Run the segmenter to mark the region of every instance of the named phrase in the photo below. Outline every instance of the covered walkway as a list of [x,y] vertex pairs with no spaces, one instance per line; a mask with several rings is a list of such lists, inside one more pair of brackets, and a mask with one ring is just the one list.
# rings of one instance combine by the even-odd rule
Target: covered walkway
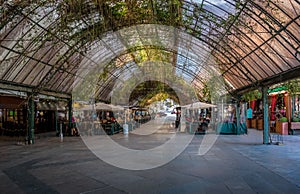
[[[105,0],[0,0],[0,123],[1,135],[18,137],[29,144],[16,144],[9,141],[0,141],[0,192],[7,193],[300,193],[299,154],[299,136],[283,136],[283,143],[270,145],[270,122],[269,117],[288,110],[297,103],[297,109],[292,108],[284,126],[289,126],[296,112],[300,118],[300,98],[283,97],[277,103],[273,97],[270,111],[269,90],[283,83],[290,84],[285,89],[292,95],[300,95],[299,82],[289,82],[300,77],[300,0]],[[54,135],[72,135],[73,119],[90,122],[92,130],[95,121],[112,127],[116,119],[111,111],[97,115],[94,111],[96,103],[103,102],[122,108],[147,107],[155,101],[166,100],[167,96],[181,107],[199,101],[220,105],[214,108],[218,113],[209,116],[221,124],[236,123],[235,135],[192,135],[163,125],[161,129],[149,132],[145,125],[126,136],[120,133],[109,136],[100,135],[96,136],[66,137],[62,140]],[[263,131],[249,130],[248,134],[241,134],[241,126],[246,126],[245,110],[253,96],[252,90],[260,90],[260,101],[255,111],[255,121]],[[133,154],[142,168],[153,164],[155,168],[142,169],[120,168],[111,165],[117,163],[134,167],[127,152]],[[126,122],[126,116],[133,118],[141,116],[123,109],[118,119]],[[75,112],[84,105],[92,107],[90,112]],[[52,135],[43,137],[38,133],[47,131]],[[199,153],[201,145],[209,152]],[[162,161],[162,165],[155,166],[155,161]],[[115,149],[118,145],[123,145],[123,149]],[[166,157],[171,157],[168,162],[162,160]],[[166,144],[168,149],[160,150]],[[149,112],[143,116],[151,117]],[[148,160],[149,156],[156,160]]]
[[[57,118],[59,103],[67,104],[69,125],[72,117],[72,103],[81,102],[91,103],[100,101],[124,106],[143,105],[160,92],[164,92],[182,106],[192,103],[196,100],[214,103],[235,101],[239,103],[246,92],[259,89],[263,95],[264,127],[266,135],[268,130],[268,104],[266,96],[270,86],[298,78],[300,70],[300,37],[299,33],[300,5],[299,0],[280,1],[276,0],[261,1],[237,0],[173,0],[169,1],[159,0],[149,0],[139,1],[119,0],[115,1],[69,0],[35,0],[31,1],[1,1],[0,12],[1,23],[0,28],[0,94],[7,98],[12,96],[25,100],[21,107],[19,103],[17,113],[4,110],[0,113],[8,115],[5,121],[8,126],[19,125],[21,130],[27,130],[28,139],[33,141],[37,115],[36,103],[40,98],[45,103],[52,103],[54,108],[39,120],[47,120],[57,131],[57,126],[51,118]],[[20,125],[27,121],[26,129]]]

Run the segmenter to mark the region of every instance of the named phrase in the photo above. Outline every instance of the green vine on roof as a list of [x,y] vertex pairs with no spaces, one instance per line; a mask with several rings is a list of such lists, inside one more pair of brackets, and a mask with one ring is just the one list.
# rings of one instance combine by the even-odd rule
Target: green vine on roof
[[294,96],[300,92],[300,84],[298,79],[294,79],[296,80],[291,80],[286,82],[283,84],[287,89],[288,93],[292,96]]
[[132,92],[130,96],[130,99],[134,99],[139,98],[139,106],[144,107],[149,105],[152,103],[170,98],[178,102],[178,97],[175,92],[171,87],[166,84],[161,82],[155,81],[148,81],[142,83],[135,88]]
[[121,1],[122,2],[117,2],[111,6],[112,15],[116,17],[116,19],[119,19],[123,17],[128,13],[128,9],[125,2]]
[[255,100],[260,99],[262,98],[262,94],[263,93],[259,92],[259,90],[255,90],[248,92],[242,95],[242,100],[248,102]]
[[263,7],[265,11],[260,14],[261,19],[266,22],[267,22],[269,26],[271,31],[275,30],[281,27],[280,25],[283,25],[286,21],[287,19],[285,14],[278,8],[281,6],[279,5],[284,3],[284,1],[280,0],[265,0],[267,1],[263,1],[255,2],[259,5]]
[[205,84],[204,82],[204,86],[201,91],[201,92],[199,91],[196,93],[201,94],[199,93],[203,94],[200,96],[199,94],[198,97],[199,101],[203,102],[207,102],[211,103],[212,102],[211,95],[211,89],[206,82]]

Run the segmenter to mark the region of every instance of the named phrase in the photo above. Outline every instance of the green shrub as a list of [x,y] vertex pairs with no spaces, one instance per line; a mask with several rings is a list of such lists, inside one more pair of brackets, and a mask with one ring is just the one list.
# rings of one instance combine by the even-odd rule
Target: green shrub
[[294,122],[300,122],[300,118],[296,117],[295,117],[291,120]]
[[280,120],[280,122],[288,122],[288,121],[287,117],[281,117]]

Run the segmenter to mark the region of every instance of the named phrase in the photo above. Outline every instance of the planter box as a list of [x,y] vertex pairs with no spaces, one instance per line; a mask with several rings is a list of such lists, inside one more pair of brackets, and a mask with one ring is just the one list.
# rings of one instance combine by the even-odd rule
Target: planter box
[[295,129],[293,130],[297,129],[300,129],[300,122],[291,122],[291,129]]
[[246,120],[247,128],[252,128],[251,121],[252,120],[248,119]]
[[300,122],[291,122],[291,128],[290,126],[291,132],[290,130],[291,133],[289,134],[294,135],[295,134],[295,130],[300,130]]
[[255,128],[256,130],[257,126],[257,122],[256,119],[252,119],[251,122],[251,128]]
[[288,135],[288,122],[280,122],[276,121],[276,127],[275,132],[283,135]]
[[258,119],[257,122],[257,129],[262,130],[263,130],[263,119]]

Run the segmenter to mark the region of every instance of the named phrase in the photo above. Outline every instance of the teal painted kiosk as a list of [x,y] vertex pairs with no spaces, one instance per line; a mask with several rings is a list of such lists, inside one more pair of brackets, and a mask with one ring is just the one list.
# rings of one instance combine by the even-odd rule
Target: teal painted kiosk
[[224,104],[219,104],[218,107],[218,120],[216,132],[219,134],[243,134],[247,133],[246,118],[246,112],[247,104],[245,103],[241,104],[241,103],[228,103]]

